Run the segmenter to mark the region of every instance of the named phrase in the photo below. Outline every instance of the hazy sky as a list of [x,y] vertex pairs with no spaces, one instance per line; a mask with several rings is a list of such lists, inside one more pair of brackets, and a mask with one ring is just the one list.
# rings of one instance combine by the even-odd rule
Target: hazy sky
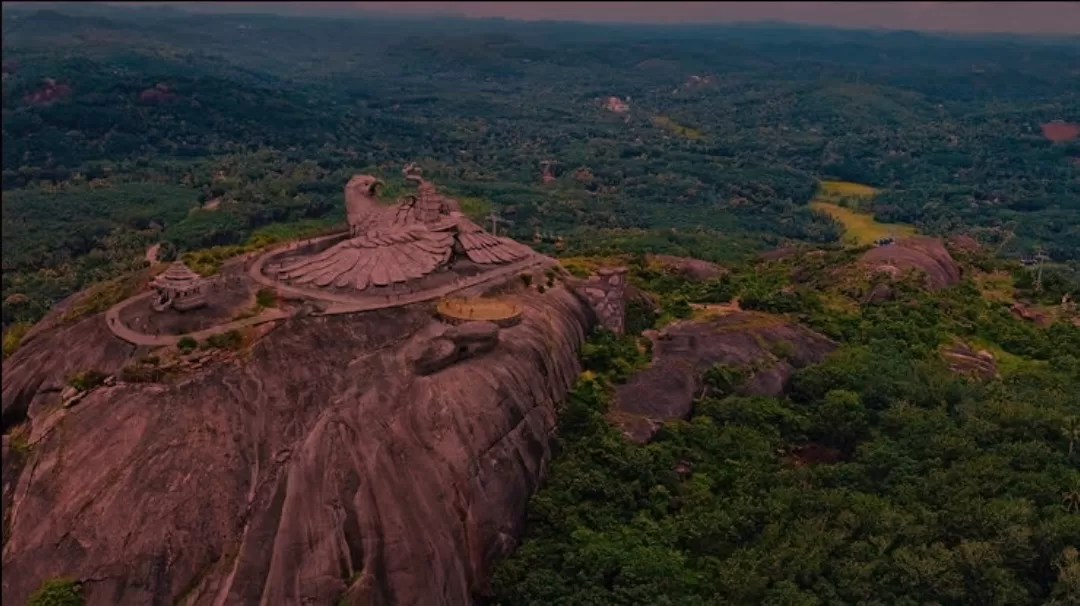
[[668,23],[685,22],[780,21],[843,27],[909,29],[934,31],[1080,34],[1080,1],[1065,2],[264,2],[164,3],[199,11],[258,12],[274,12],[298,14],[338,14],[373,10],[401,14],[455,14],[470,17],[500,17],[529,20],[569,20]]

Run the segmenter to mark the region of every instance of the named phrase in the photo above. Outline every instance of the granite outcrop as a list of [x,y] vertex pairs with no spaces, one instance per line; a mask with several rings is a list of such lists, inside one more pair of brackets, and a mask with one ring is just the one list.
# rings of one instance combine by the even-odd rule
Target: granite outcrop
[[[111,334],[101,315],[41,332],[3,364],[4,427],[19,426],[26,443],[4,442],[3,602],[20,603],[45,579],[66,575],[81,582],[88,606],[181,603],[196,605],[259,604],[468,604],[485,592],[491,565],[513,547],[522,528],[527,500],[537,490],[548,462],[557,406],[580,370],[576,353],[594,317],[580,298],[561,286],[539,293],[527,290],[513,295],[523,309],[522,321],[509,329],[477,324],[447,327],[424,305],[329,316],[297,316],[283,319],[238,355],[210,361],[197,370],[165,382],[127,382],[114,378],[88,391],[70,408],[59,406],[61,388],[73,371],[93,370],[113,376],[141,351]],[[466,349],[417,374],[410,353],[440,341]]]

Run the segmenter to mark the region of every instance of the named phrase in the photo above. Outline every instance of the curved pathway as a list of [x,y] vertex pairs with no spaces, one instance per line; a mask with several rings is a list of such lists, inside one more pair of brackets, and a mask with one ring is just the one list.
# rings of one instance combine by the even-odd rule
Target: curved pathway
[[115,305],[106,312],[105,316],[108,327],[118,337],[132,344],[147,346],[167,346],[176,344],[181,338],[190,337],[196,340],[202,340],[213,335],[268,322],[288,318],[290,314],[281,310],[275,309],[266,310],[258,316],[233,321],[218,325],[199,331],[176,335],[152,335],[135,331],[124,325],[120,320],[120,312],[130,305],[153,296],[153,292],[147,292],[127,299]]

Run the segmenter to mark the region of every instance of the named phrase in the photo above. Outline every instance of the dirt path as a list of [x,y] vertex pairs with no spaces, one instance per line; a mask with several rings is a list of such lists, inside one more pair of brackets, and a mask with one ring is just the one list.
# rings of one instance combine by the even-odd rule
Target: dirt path
[[701,304],[693,303],[689,305],[693,310],[702,312],[706,315],[713,316],[724,316],[742,311],[738,297],[734,297],[730,302],[721,304]]
[[157,263],[157,257],[161,244],[157,242],[146,250],[145,257],[148,262],[152,264]]

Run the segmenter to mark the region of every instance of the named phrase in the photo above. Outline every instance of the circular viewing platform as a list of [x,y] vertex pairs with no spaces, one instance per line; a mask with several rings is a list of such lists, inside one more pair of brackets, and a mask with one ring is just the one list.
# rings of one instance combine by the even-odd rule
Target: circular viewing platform
[[442,320],[451,324],[459,324],[475,321],[488,321],[504,328],[516,325],[520,322],[523,309],[519,304],[502,299],[494,298],[448,298],[440,301],[437,306],[437,313]]

